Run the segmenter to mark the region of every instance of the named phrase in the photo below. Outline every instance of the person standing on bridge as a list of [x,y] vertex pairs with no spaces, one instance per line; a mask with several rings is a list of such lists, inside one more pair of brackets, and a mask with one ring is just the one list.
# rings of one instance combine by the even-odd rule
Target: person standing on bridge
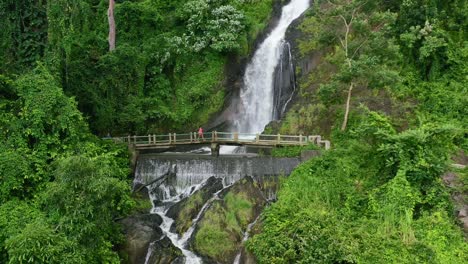
[[202,139],[203,139],[204,142],[204,138],[203,131],[202,127],[199,127],[198,134],[199,140]]

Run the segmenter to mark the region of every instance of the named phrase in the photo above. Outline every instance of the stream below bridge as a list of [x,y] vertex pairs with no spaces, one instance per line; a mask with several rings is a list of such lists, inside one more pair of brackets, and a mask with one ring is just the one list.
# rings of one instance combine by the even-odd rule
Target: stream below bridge
[[[245,263],[250,262],[243,246],[258,219],[261,212],[268,203],[276,199],[276,190],[279,176],[287,176],[301,161],[297,158],[286,158],[223,156],[215,158],[204,155],[192,156],[186,154],[171,156],[141,156],[137,163],[135,178],[135,186],[142,186],[152,183],[146,187],[153,205],[151,214],[158,217],[159,231],[155,233],[145,256],[135,262],[142,263]],[[240,93],[233,115],[236,121],[231,124],[231,130],[246,133],[261,133],[270,121],[281,118],[296,89],[294,64],[292,60],[290,46],[284,39],[286,31],[291,23],[301,15],[310,5],[310,0],[291,0],[282,10],[279,20],[270,33],[258,47],[246,68]],[[225,147],[220,152],[227,154],[235,152],[235,147]],[[210,237],[213,241],[208,241],[208,246],[199,242]]]

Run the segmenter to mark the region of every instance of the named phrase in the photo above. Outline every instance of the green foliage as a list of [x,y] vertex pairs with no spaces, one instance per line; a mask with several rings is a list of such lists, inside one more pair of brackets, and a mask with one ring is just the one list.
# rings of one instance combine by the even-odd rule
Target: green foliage
[[76,108],[75,100],[66,97],[49,72],[44,67],[40,66],[30,74],[24,75],[14,82],[10,82],[10,92],[15,95],[2,101],[0,127],[0,132],[3,136],[1,140],[3,145],[0,149],[2,153],[0,160],[1,181],[0,186],[0,201],[5,201],[15,196],[20,198],[31,197],[35,191],[51,178],[47,171],[49,163],[61,153],[72,151],[80,141],[86,138],[87,127],[80,113]]
[[230,224],[234,227],[239,224],[240,229],[239,231],[241,232],[246,229],[248,224],[252,217],[252,209],[253,205],[251,201],[249,201],[248,197],[243,197],[247,195],[241,193],[237,194],[228,193],[224,198],[225,203],[228,211],[227,219]]
[[2,0],[0,3],[0,34],[0,73],[14,72],[26,69],[30,69],[43,56],[47,40],[47,28],[46,5],[46,1],[22,0]]
[[446,169],[446,164],[448,160],[449,154],[453,153],[454,147],[454,139],[459,133],[455,127],[447,125],[443,126],[430,125],[428,126],[423,126],[419,129],[409,130],[388,138],[388,142],[380,145],[379,149],[384,157],[386,157],[386,165],[389,167],[398,167],[406,172],[408,180],[420,186],[424,186],[431,183],[439,177]]
[[73,250],[73,243],[66,238],[63,234],[56,234],[56,232],[44,222],[36,222],[25,225],[27,226],[17,235],[10,238],[6,241],[6,248],[10,257],[9,259],[9,263],[81,263],[83,261]]
[[66,96],[46,67],[41,66],[13,81],[0,75],[0,86],[2,93],[0,97],[0,154],[0,213],[0,263],[117,263],[119,259],[112,247],[122,239],[114,220],[127,214],[134,203],[129,197],[128,168],[128,156],[125,148],[108,142],[100,142],[89,133],[87,126],[73,99]]
[[[205,214],[202,221],[200,222],[199,229],[195,236],[194,246],[198,252],[206,256],[223,261],[227,261],[229,255],[236,251],[236,236],[240,237],[240,229],[234,220],[235,226],[231,220],[228,226],[226,226],[226,210],[219,202],[215,202]],[[233,231],[238,234],[232,234]]]
[[414,64],[424,79],[428,79],[435,80],[442,75],[446,70],[459,64],[456,60],[451,59],[456,52],[458,55],[462,54],[463,47],[467,44],[462,44],[466,39],[466,30],[468,23],[465,17],[468,6],[465,1],[452,1],[448,2],[430,1],[413,0],[411,1],[403,1],[400,6],[400,10],[396,25],[394,29],[397,36],[399,33],[399,41],[401,45],[401,50],[409,64]]
[[[385,119],[374,113],[369,113],[351,133],[356,133],[352,138],[342,138],[343,142],[337,142],[335,149],[298,167],[283,185],[278,195],[278,201],[263,213],[263,232],[249,240],[248,247],[258,258],[260,263],[328,263],[332,262],[371,263],[389,262],[410,263],[462,263],[467,256],[465,252],[468,246],[464,241],[461,233],[447,214],[449,197],[444,192],[439,180],[440,171],[432,171],[440,165],[445,164],[446,158],[442,153],[448,153],[454,144],[450,139],[455,135],[448,130],[440,134],[428,128],[409,131],[397,134]],[[385,164],[385,160],[393,160],[385,147],[392,144],[395,152],[401,154],[399,161]],[[405,154],[415,150],[421,150],[433,166],[423,166],[422,156]],[[420,139],[430,140],[431,136],[449,140],[441,141],[432,137],[431,145]],[[418,169],[427,177],[422,180],[416,177]],[[416,145],[408,146],[403,143],[409,141]],[[438,220],[441,225],[436,228],[434,225]],[[434,236],[432,242],[426,238]],[[411,141],[407,136],[412,134]]]
[[50,221],[57,227],[58,231],[62,232],[79,246],[78,249],[82,252],[84,260],[91,263],[118,262],[118,255],[112,251],[112,245],[120,240],[121,236],[118,231],[118,227],[114,220],[129,212],[134,202],[129,198],[130,188],[128,183],[121,180],[126,178],[126,173],[116,166],[112,153],[96,157],[74,156],[58,161],[54,175],[56,180],[48,184],[46,189],[41,195],[39,202],[40,206],[49,216]]
[[230,5],[223,5],[222,1],[193,0],[188,2],[184,5],[179,18],[186,22],[187,33],[182,36],[182,42],[190,50],[197,52],[208,47],[220,52],[234,50],[240,47],[238,39],[241,35],[244,28],[243,20],[244,16],[234,7]]
[[194,214],[196,215],[196,214],[203,206],[206,201],[203,200],[202,194],[203,193],[199,192],[188,197],[187,204],[185,204],[178,214],[177,219],[177,223],[178,223],[176,227],[178,234],[183,234],[191,227]]
[[199,224],[199,228],[195,235],[194,246],[199,253],[216,261],[223,262],[230,260],[232,256],[238,252],[243,233],[247,227],[254,219],[254,213],[255,197],[249,197],[249,191],[252,187],[249,182],[241,180],[238,184],[248,184],[246,185],[235,185],[224,197],[221,201],[214,201],[212,205],[208,208]]
[[5,202],[0,205],[0,260],[3,264],[8,262],[8,255],[7,251],[5,247],[5,241],[10,237],[16,236],[18,234],[30,223],[36,219],[44,219],[44,214],[37,209],[26,202],[13,199]]
[[[222,84],[227,54],[241,53],[245,56],[247,43],[253,43],[255,37],[267,22],[272,6],[271,0],[251,1],[226,0],[220,1],[158,1],[154,0],[134,1],[117,1],[115,9],[117,28],[117,49],[109,54],[107,47],[107,26],[106,15],[107,1],[75,0],[62,0],[47,4],[48,34],[48,52],[44,58],[56,75],[60,77],[64,90],[68,95],[76,97],[79,108],[90,121],[90,128],[100,135],[159,132],[187,129],[186,123],[190,120],[194,128],[209,119],[210,115],[220,110],[224,102],[224,90]],[[254,34],[252,28],[254,23],[256,28]]]
[[304,150],[317,150],[320,148],[314,144],[310,144],[306,146],[293,146],[279,147],[272,149],[272,151],[271,155],[274,157],[299,157]]

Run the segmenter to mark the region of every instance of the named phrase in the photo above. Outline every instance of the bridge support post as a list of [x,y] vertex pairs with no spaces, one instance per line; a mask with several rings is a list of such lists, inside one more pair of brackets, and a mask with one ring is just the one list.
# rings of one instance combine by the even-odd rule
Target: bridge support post
[[213,157],[217,157],[219,156],[220,146],[218,143],[211,143],[211,154]]

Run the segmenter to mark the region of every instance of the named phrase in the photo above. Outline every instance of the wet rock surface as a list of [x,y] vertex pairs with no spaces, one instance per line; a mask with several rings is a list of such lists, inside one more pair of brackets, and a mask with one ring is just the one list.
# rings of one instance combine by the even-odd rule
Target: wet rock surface
[[243,238],[249,224],[253,222],[260,214],[267,203],[264,195],[255,181],[250,176],[240,180],[230,187],[225,189],[219,194],[219,198],[214,201],[204,213],[197,225],[191,241],[192,249],[208,263],[232,263],[243,246]]
[[176,232],[179,234],[182,234],[188,230],[192,224],[192,220],[196,217],[204,205],[213,195],[215,193],[223,188],[222,179],[213,177],[210,177],[200,189],[196,191],[190,196],[183,199],[179,202],[174,205],[167,211],[166,216],[167,216],[175,220],[173,225],[171,227],[171,231]]
[[162,218],[158,215],[152,214],[144,214],[142,215],[138,215],[126,218],[120,221],[126,238],[126,243],[123,245],[122,250],[127,257],[128,255],[128,263],[134,264],[139,263],[144,263],[150,243],[158,239],[162,236],[162,232],[159,226],[162,222]]
[[171,241],[168,237],[164,236],[162,239],[155,242],[151,244],[150,253],[148,257],[148,264],[182,264],[186,262],[183,256],[182,251],[173,245]]

